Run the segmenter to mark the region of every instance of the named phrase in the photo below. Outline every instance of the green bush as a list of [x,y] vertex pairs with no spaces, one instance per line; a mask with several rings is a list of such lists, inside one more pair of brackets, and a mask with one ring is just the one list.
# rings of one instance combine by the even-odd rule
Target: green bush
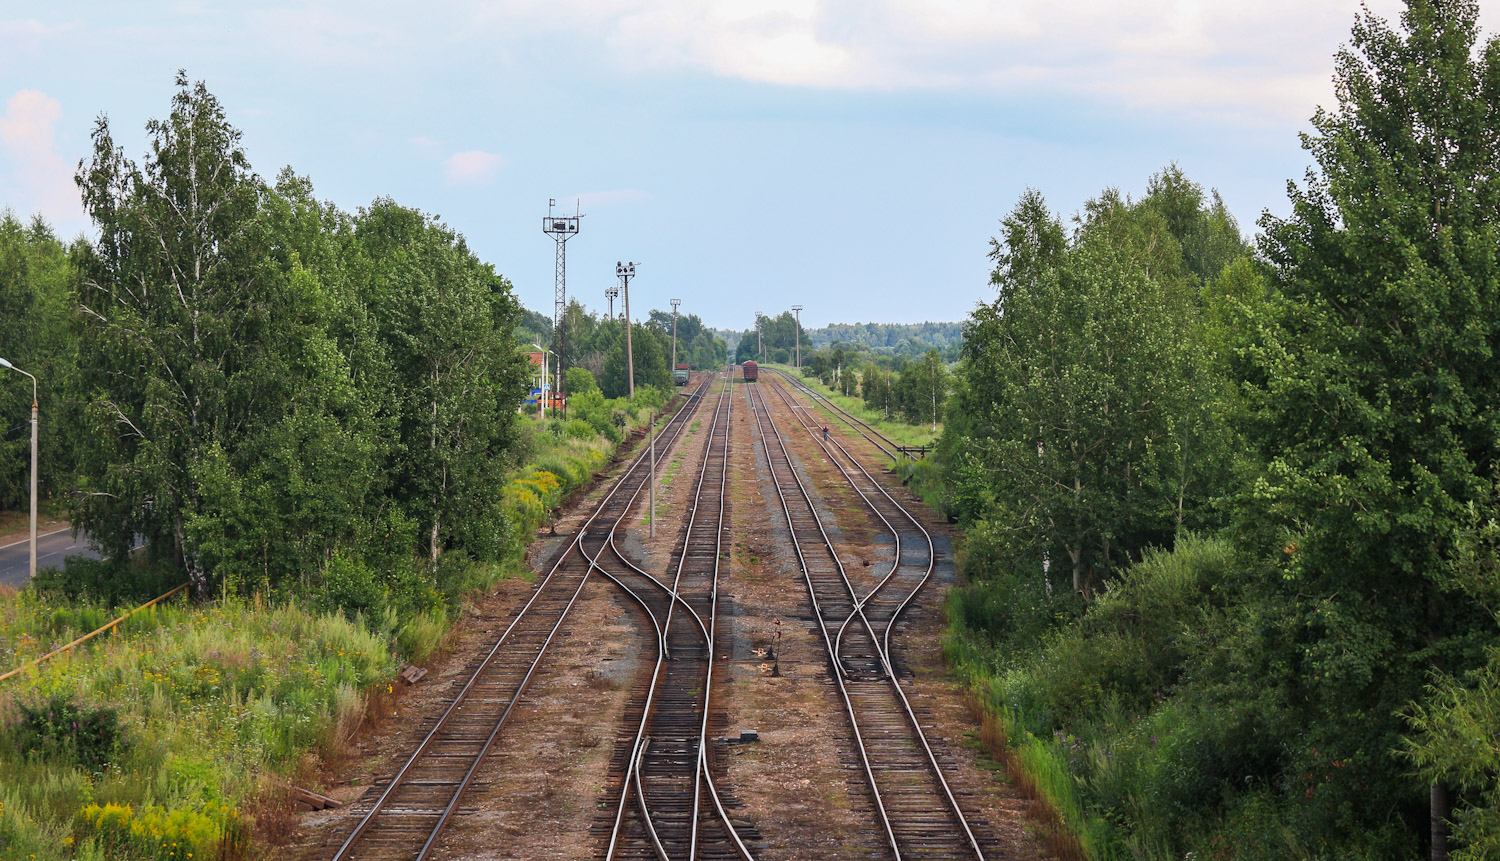
[[[1244,663],[1280,661],[1287,622],[1273,606],[1254,614],[1235,602],[1238,560],[1225,539],[1183,536],[1172,551],[1151,551],[1085,608],[1062,583],[1048,596],[1039,571],[1015,572],[977,555],[990,537],[982,528],[971,534],[963,559],[983,577],[951,593],[944,651],[951,665],[982,694],[987,708],[1003,719],[1021,762],[1077,835],[1089,834],[1091,857],[1179,858],[1194,850],[1220,857],[1296,857],[1287,846],[1351,846],[1337,834],[1358,820],[1349,813],[1350,784],[1358,781],[1359,757],[1338,754],[1299,733],[1300,719],[1287,711],[1285,694],[1273,686],[1241,690],[1214,680],[1269,676],[1243,668]],[[1260,829],[1263,837],[1227,848],[1202,836]],[[1358,844],[1378,856],[1391,857],[1390,835],[1370,832]],[[1307,774],[1310,783],[1268,785],[1266,774]],[[1071,778],[1063,782],[1055,772],[1061,767]]]
[[22,701],[16,705],[20,716],[9,733],[16,750],[45,759],[80,768],[86,772],[101,772],[115,762],[125,744],[118,711],[111,707],[90,705],[54,692],[50,696],[31,702]]
[[150,560],[146,557],[117,560],[104,560],[73,556],[67,558],[62,567],[41,568],[29,586],[32,591],[70,602],[95,603],[113,606],[124,604],[136,605],[166,592],[187,579],[176,566],[164,560]]
[[322,599],[326,609],[342,611],[352,619],[356,614],[377,615],[386,607],[386,590],[372,567],[364,561],[343,553],[337,553],[324,565]]
[[581,395],[599,392],[599,388],[592,372],[585,368],[577,367],[569,367],[565,374],[568,396],[572,398]]

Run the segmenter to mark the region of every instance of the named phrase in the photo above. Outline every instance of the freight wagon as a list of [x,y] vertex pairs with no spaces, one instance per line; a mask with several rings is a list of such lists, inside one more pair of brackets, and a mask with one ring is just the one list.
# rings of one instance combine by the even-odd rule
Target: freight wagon
[[747,382],[753,382],[757,380],[758,376],[758,367],[756,362],[752,361],[747,361],[743,363],[743,379]]
[[684,386],[688,384],[690,377],[690,366],[686,363],[678,363],[673,370],[673,383],[677,386]]

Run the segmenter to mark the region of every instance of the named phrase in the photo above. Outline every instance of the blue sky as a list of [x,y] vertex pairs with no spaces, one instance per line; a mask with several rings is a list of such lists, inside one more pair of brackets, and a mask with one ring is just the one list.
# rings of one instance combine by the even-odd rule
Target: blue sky
[[[1332,104],[1332,54],[1345,42],[1359,6],[1354,0],[1271,0],[1249,5],[1209,0],[940,0],[455,0],[451,2],[0,2],[0,203],[25,216],[40,211],[67,236],[89,231],[70,179],[100,113],[133,157],[144,155],[144,122],[166,113],[177,68],[206,81],[241,130],[252,165],[267,178],[286,165],[311,178],[319,195],[352,210],[381,195],[440,216],[515,283],[525,305],[548,314],[552,300],[553,246],[539,229],[550,197],[570,213],[578,198],[586,215],[580,235],[569,243],[569,294],[600,309],[617,260],[638,261],[631,308],[639,315],[675,296],[710,325],[740,329],[800,302],[804,324],[957,320],[989,298],[987,241],[1026,186],[1036,187],[1066,216],[1107,185],[1138,195],[1152,172],[1175,160],[1199,183],[1218,188],[1248,234],[1263,210],[1284,213],[1286,181],[1303,175],[1309,162],[1296,137],[1318,104]],[[1397,0],[1369,0],[1377,14],[1395,16]]]

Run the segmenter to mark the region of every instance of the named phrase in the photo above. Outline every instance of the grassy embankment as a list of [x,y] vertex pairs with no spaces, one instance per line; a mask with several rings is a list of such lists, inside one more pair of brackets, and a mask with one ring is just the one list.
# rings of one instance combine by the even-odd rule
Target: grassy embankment
[[[630,431],[642,422],[655,395],[648,393],[634,403],[608,402],[590,419],[528,424],[525,464],[515,469],[501,491],[509,523],[507,553],[498,563],[441,566],[437,576],[445,605],[402,616],[390,595],[375,595],[368,614],[330,606],[331,587],[305,594],[158,606],[138,614],[111,633],[0,684],[0,861],[43,861],[72,858],[187,859],[238,858],[254,854],[253,843],[284,824],[285,781],[315,783],[322,768],[362,722],[369,699],[392,692],[394,674],[404,660],[423,660],[464,612],[466,595],[506,577],[525,576],[524,547],[569,491],[588,482]],[[121,605],[35,588],[0,594],[0,672],[8,671],[117,617]]]

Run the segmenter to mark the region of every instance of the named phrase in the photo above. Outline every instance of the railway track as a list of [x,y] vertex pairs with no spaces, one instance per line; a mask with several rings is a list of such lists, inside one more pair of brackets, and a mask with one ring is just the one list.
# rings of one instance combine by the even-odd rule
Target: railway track
[[[461,804],[483,762],[529,684],[592,573],[600,570],[596,561],[604,545],[612,544],[615,527],[624,519],[647,482],[646,451],[634,458],[533,590],[532,596],[513,616],[504,631],[483,657],[473,664],[468,677],[444,712],[428,722],[422,740],[406,761],[391,777],[376,782],[366,796],[374,799],[351,808],[358,817],[348,834],[332,853],[332,859],[423,859],[428,857]],[[693,418],[713,378],[706,377],[666,424],[657,445],[671,445]],[[589,543],[597,542],[601,549],[589,552]]]
[[628,570],[611,577],[642,607],[657,638],[657,660],[648,682],[635,693],[632,711],[641,714],[634,736],[619,739],[611,772],[617,776],[618,802],[595,830],[608,833],[605,859],[754,859],[748,846],[759,839],[753,827],[730,819],[733,800],[722,796],[715,782],[715,773],[723,774],[723,753],[711,741],[714,649],[717,641],[718,581],[728,528],[726,483],[734,402],[726,379],[720,390],[688,511],[668,566],[666,583],[637,567],[620,552],[611,537],[608,548]]
[[[918,715],[902,690],[890,657],[889,638],[901,614],[931,573],[934,552],[928,536],[924,565],[920,549],[905,559],[898,545],[891,571],[875,587],[859,594],[818,514],[818,506],[799,475],[786,442],[758,385],[744,386],[814,611],[814,617],[830,663],[830,670],[850,721],[857,757],[868,784],[887,847],[894,858],[985,858],[985,853],[943,775],[939,760],[923,733]],[[895,516],[906,511],[886,494],[883,503],[874,503],[852,476],[858,474],[879,487],[861,468],[850,470],[835,460],[853,487],[899,540],[899,532],[878,506]],[[815,427],[803,417],[801,423],[805,431]],[[914,575],[897,577],[904,566]],[[874,600],[883,592],[892,597]]]
[[813,389],[791,374],[776,368],[761,368],[762,373],[768,372],[785,382],[813,403],[834,414],[854,431],[895,462],[900,460],[901,446],[886,436],[873,426],[834,403],[821,393]]
[[[859,603],[877,633],[883,653],[894,668],[891,638],[901,615],[931,578],[936,564],[936,551],[931,535],[922,523],[892,496],[887,490],[836,437],[820,439],[820,424],[805,406],[794,401],[781,386],[773,384],[772,388],[864,504],[892,537],[894,550],[891,567],[865,594]],[[852,615],[841,627],[836,646],[853,621]],[[792,389],[816,397],[811,389],[793,384]]]

